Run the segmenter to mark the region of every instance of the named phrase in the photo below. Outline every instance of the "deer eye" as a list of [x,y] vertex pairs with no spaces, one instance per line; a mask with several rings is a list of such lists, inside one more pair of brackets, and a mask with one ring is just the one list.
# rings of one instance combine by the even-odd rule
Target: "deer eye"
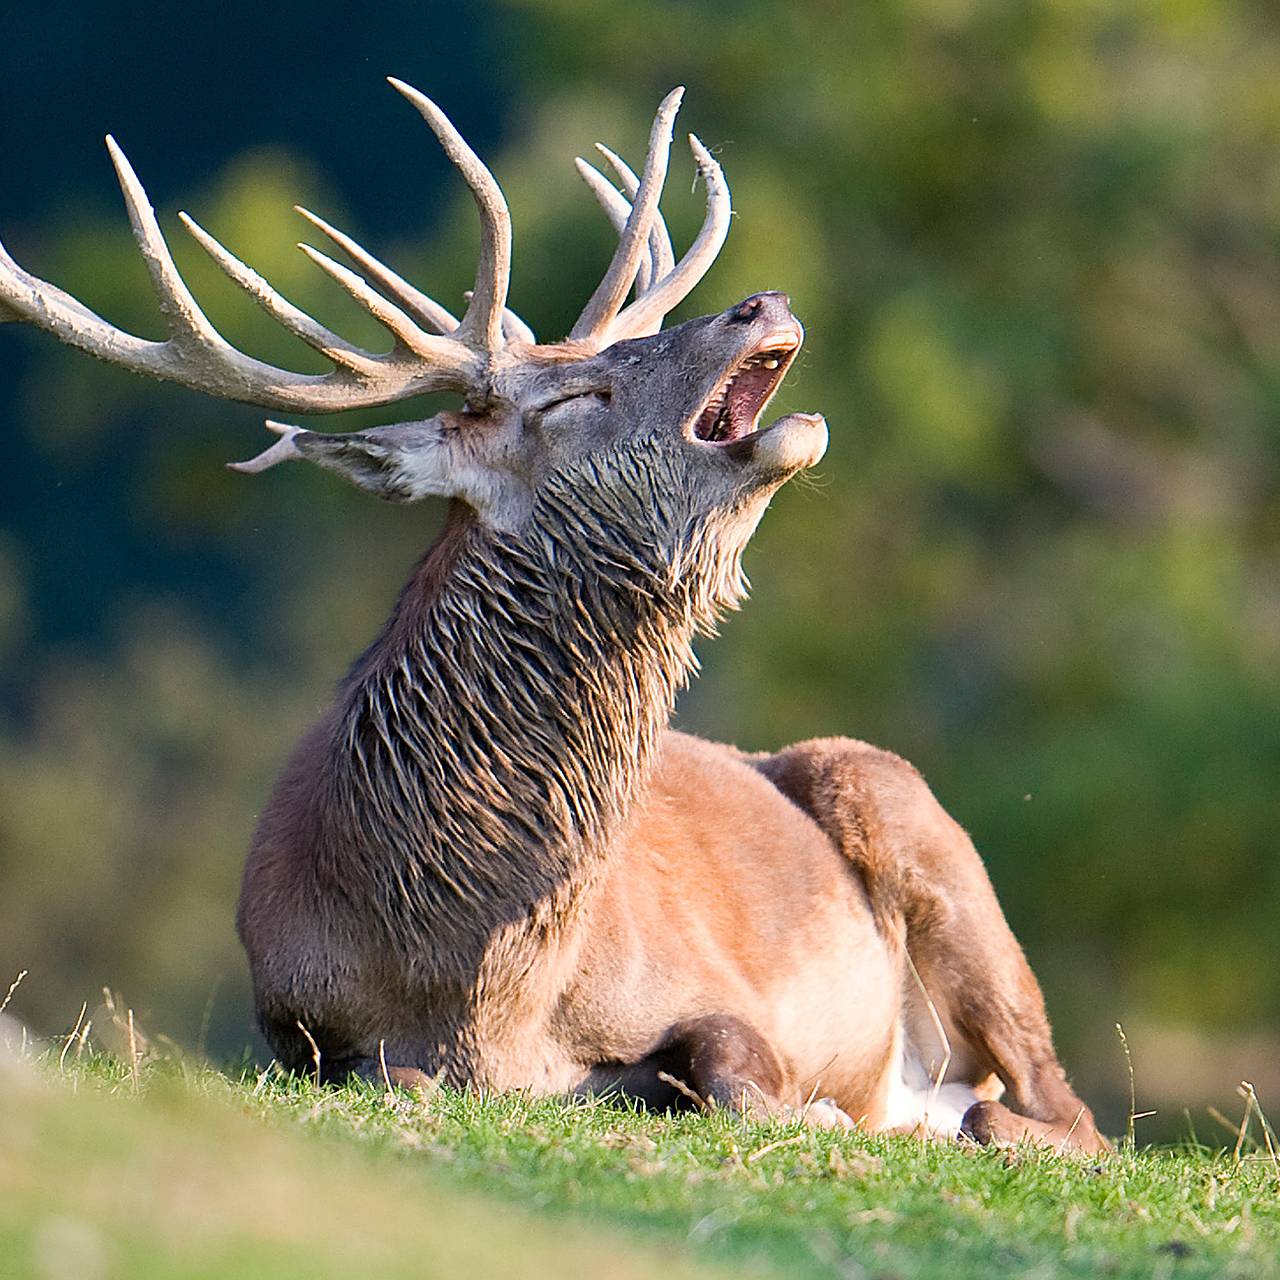
[[594,399],[603,404],[608,404],[611,400],[611,391],[607,388],[593,388],[562,395],[537,407],[534,411],[542,416],[564,405],[586,399]]

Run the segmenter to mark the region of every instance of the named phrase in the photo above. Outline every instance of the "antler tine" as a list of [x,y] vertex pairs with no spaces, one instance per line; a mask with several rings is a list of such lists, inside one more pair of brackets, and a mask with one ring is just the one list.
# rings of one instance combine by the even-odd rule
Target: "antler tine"
[[727,236],[732,210],[729,190],[721,167],[695,135],[689,134],[689,141],[707,192],[707,208],[703,224],[694,242],[676,266],[644,295],[621,312],[610,331],[611,340],[651,333],[655,324],[691,292],[713,263]]
[[[649,241],[648,280],[644,279],[646,266],[643,262],[637,278],[637,296],[643,294],[650,286],[663,278],[674,266],[675,260],[670,235],[660,208],[655,210]],[[622,158],[602,143],[595,143],[596,149],[612,166],[622,185],[623,193],[630,203],[635,200],[640,180]]]
[[450,334],[457,329],[459,321],[449,310],[417,289],[367,251],[353,239],[314,213],[299,205],[293,208],[347,254],[375,284],[385,291],[415,319],[427,325],[438,334]]
[[127,158],[112,136],[107,134],[105,142],[124,197],[129,218],[162,312],[169,326],[172,338],[178,345],[190,348],[230,349],[228,345],[204,315],[179,274],[146,193]]
[[178,217],[187,231],[231,280],[235,283],[288,331],[335,363],[356,372],[371,373],[377,368],[377,356],[355,346],[331,331],[283,297],[257,272],[235,256],[185,212],[179,212]]
[[303,433],[304,429],[297,426],[278,422],[268,419],[265,423],[266,427],[281,438],[252,458],[245,461],[226,464],[228,469],[247,474],[259,473],[281,462],[301,458],[302,454],[298,449],[295,442],[296,436]]
[[507,341],[536,345],[537,339],[534,330],[517,314],[509,308],[503,308],[503,330]]
[[576,157],[574,163],[579,174],[597,200],[616,232],[621,234],[631,213],[632,205],[609,181],[603,174],[582,157]]
[[408,84],[393,77],[388,77],[389,83],[415,106],[436,135],[448,157],[460,171],[471,190],[479,211],[482,227],[481,249],[472,300],[453,337],[485,352],[494,351],[503,346],[502,315],[509,287],[512,236],[509,210],[497,182],[440,109],[432,101]]
[[438,352],[448,349],[449,344],[457,345],[451,337],[445,338],[427,333],[415,323],[413,319],[393,303],[386,299],[352,271],[306,243],[300,242],[297,246],[306,256],[337,283],[363,308],[392,333],[398,347],[409,353],[429,359]]
[[617,317],[636,276],[666,175],[674,121],[683,95],[683,88],[675,88],[661,103],[651,128],[649,148],[639,189],[609,268],[570,333],[570,339],[602,341]]
[[[582,158],[575,159],[575,167],[605,213],[615,232],[621,236],[632,209],[631,203],[610,183],[606,177]],[[654,279],[653,264],[653,235],[651,231],[648,258],[642,257],[637,274],[635,287],[637,296],[643,295]]]

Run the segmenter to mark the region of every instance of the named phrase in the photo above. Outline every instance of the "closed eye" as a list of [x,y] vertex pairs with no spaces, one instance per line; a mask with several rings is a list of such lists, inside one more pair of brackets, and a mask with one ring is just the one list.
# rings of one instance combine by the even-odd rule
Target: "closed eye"
[[546,414],[563,405],[588,398],[594,398],[604,405],[611,402],[611,392],[609,388],[594,388],[563,395],[538,406],[534,411],[539,414]]

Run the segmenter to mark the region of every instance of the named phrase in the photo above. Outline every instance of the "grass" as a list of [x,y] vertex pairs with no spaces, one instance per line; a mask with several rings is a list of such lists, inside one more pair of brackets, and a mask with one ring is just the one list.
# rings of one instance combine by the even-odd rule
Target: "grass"
[[894,1280],[934,1277],[1280,1277],[1280,1169],[1264,1150],[1124,1150],[1099,1161],[1039,1150],[993,1151],[747,1123],[732,1115],[647,1115],[604,1104],[439,1091],[426,1098],[359,1084],[330,1089],[271,1073],[241,1077],[167,1061],[134,1071],[103,1055],[70,1056],[60,1070],[56,1054],[40,1066],[0,1072],[0,1277],[320,1277],[352,1274],[473,1280],[566,1277],[863,1277]]

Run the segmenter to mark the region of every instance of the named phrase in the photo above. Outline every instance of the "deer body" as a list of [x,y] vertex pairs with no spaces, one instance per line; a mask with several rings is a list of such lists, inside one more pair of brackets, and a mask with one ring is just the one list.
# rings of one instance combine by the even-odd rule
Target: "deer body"
[[[313,1051],[298,1023],[323,1047],[322,1070],[337,1078],[380,1058],[461,1083],[566,1091],[585,1087],[654,1050],[672,1025],[727,1010],[790,1051],[794,1091],[848,1072],[861,1115],[877,1100],[876,1068],[888,1063],[902,964],[876,930],[858,877],[817,825],[737,753],[664,730],[677,689],[689,670],[696,601],[663,585],[661,565],[630,565],[611,607],[579,608],[578,574],[600,588],[600,573],[568,553],[546,559],[542,578],[532,558],[519,557],[522,592],[544,605],[526,633],[538,652],[538,676],[529,678],[529,650],[501,639],[518,621],[485,607],[503,562],[488,549],[474,575],[480,601],[458,585],[475,531],[461,515],[409,588],[382,640],[358,665],[334,712],[306,739],[265,816],[247,870],[239,920],[269,1038],[286,1064],[305,1070]],[[469,620],[477,653],[446,654],[441,616]],[[476,716],[477,684],[514,705],[483,723]],[[590,554],[619,556],[595,532]],[[454,561],[441,581],[440,557]]]
[[679,90],[660,105],[640,177],[604,147],[620,188],[580,160],[579,169],[619,232],[616,255],[565,342],[543,346],[505,306],[511,257],[510,219],[496,182],[433,102],[395,80],[469,183],[483,227],[476,285],[460,321],[314,213],[304,215],[360,269],[358,273],[303,245],[311,259],[389,331],[389,352],[362,350],[304,314],[184,214],[185,227],[244,292],[334,365],[324,376],[275,369],[239,352],[215,331],[180,278],[145,194],[119,148],[110,144],[128,210],[171,333],[159,344],[122,333],[0,252],[0,321],[26,321],[116,364],[230,398],[304,412],[389,403],[441,388],[463,394],[462,410],[336,436],[270,423],[281,439],[240,471],[305,458],[388,500],[452,499],[446,531],[412,576],[387,624],[341,686],[334,707],[301,741],[262,816],[246,868],[239,918],[263,1030],[280,1060],[295,1069],[550,1092],[623,1091],[654,1105],[728,1105],[828,1122],[1105,1148],[1057,1061],[1038,986],[1003,917],[976,851],[907,763],[852,739],[820,740],[757,758],[668,731],[675,696],[693,668],[692,640],[745,595],[739,559],[772,494],[826,450],[822,417],[797,413],[757,428],[804,335],[782,293],[755,294],[729,310],[663,330],[663,318],[709,268],[729,228],[729,192],[715,158],[689,137],[708,200],[703,229],[677,262],[659,208]]

